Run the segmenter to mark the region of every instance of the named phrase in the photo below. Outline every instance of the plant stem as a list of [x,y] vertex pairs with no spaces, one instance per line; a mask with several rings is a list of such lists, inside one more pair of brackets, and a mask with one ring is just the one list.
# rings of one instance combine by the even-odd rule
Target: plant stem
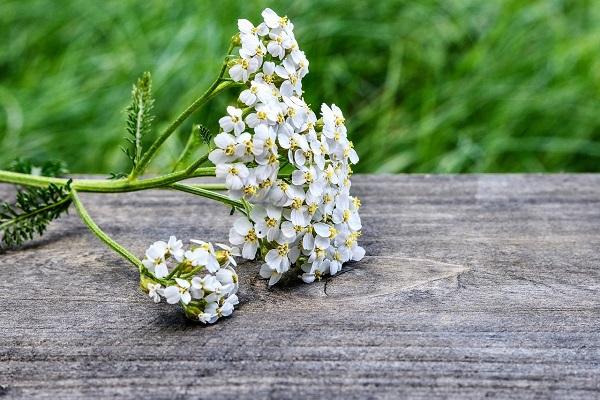
[[72,189],[71,196],[74,204],[82,220],[93,233],[109,247],[115,251],[141,270],[145,269],[142,262],[132,253],[114,240],[102,230],[100,228],[94,221],[89,214],[82,203],[76,190]]
[[129,177],[130,181],[134,179],[142,173],[143,173],[148,164],[152,159],[159,148],[171,135],[192,113],[198,109],[214,96],[232,86],[237,84],[234,82],[222,82],[220,77],[213,82],[213,83],[202,96],[197,99],[172,122],[159,137],[155,140],[134,169]]
[[175,183],[170,185],[171,188],[181,191],[197,195],[203,197],[218,201],[224,204],[229,205],[239,210],[245,214],[247,214],[246,208],[242,202],[231,198],[222,194],[209,190],[200,187],[196,185],[192,185],[177,183]]
[[[193,170],[193,164],[186,170],[180,171],[156,177],[146,179],[131,181],[127,179],[112,180],[94,179],[74,179],[70,187],[80,192],[102,192],[106,193],[127,192],[156,188],[160,188],[185,179],[198,176],[214,176],[215,171],[214,167],[199,168]],[[67,184],[68,179],[62,178],[45,177],[0,170],[0,182],[11,183],[19,185],[41,187],[46,187],[51,183],[63,186]],[[212,189],[210,183],[207,188]]]

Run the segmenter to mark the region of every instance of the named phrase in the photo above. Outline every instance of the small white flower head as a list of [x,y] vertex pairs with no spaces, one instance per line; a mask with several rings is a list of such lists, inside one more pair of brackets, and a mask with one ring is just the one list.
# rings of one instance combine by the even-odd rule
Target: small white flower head
[[231,266],[236,264],[234,257],[239,255],[239,249],[219,244],[217,252],[211,243],[193,239],[189,241],[193,244],[187,250],[183,248],[183,243],[172,236],[168,243],[162,242],[155,242],[147,252],[147,260],[160,259],[162,253],[166,272],[164,276],[158,277],[152,270],[156,271],[155,262],[147,263],[143,266],[149,271],[143,271],[141,284],[153,301],[159,303],[163,297],[168,304],[178,304],[184,309],[186,316],[205,323],[214,323],[221,317],[230,316],[235,306],[239,302],[236,295],[239,284],[238,276]]
[[163,295],[163,289],[161,285],[159,284],[150,283],[147,285],[148,293],[149,297],[156,303],[159,303],[161,300],[161,295]]
[[183,259],[184,252],[183,248],[183,244],[181,240],[177,240],[175,236],[170,236],[169,240],[166,247],[166,255],[174,257],[176,261],[182,261]]
[[157,241],[150,246],[146,251],[144,260],[142,260],[143,265],[158,278],[162,278],[168,274],[168,270],[165,257],[167,252],[167,243],[161,241]]

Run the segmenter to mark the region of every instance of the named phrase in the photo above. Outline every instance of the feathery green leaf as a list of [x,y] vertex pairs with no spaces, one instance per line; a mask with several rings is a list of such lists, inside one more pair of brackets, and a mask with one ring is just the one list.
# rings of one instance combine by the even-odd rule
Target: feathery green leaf
[[17,193],[15,204],[4,203],[0,205],[0,232],[2,232],[2,238],[1,242],[7,247],[17,246],[27,240],[31,240],[35,234],[42,235],[49,223],[53,220],[58,218],[63,212],[67,211],[71,202],[70,189],[71,180],[64,186],[51,184],[46,188],[28,188]]
[[48,160],[41,163],[38,163],[26,158],[19,158],[21,157],[15,159],[8,165],[7,170],[20,173],[38,175],[50,177],[62,177],[69,173],[65,162],[58,160]]
[[132,102],[127,109],[127,120],[126,127],[128,135],[125,139],[128,144],[122,150],[130,160],[133,168],[137,165],[141,158],[143,153],[142,141],[144,136],[149,134],[151,130],[151,124],[154,118],[152,114],[152,109],[154,104],[154,100],[152,96],[151,77],[150,72],[145,72],[133,87],[132,92]]

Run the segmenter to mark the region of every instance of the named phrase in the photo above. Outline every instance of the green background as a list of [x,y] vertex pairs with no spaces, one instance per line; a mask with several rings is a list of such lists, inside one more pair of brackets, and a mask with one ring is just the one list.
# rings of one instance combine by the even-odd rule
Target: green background
[[[268,5],[281,14],[287,14],[295,24],[297,39],[310,60],[310,74],[304,79],[305,97],[315,110],[323,102],[339,104],[347,116],[350,134],[362,159],[355,170],[362,172],[486,172],[599,171],[600,147],[600,1],[483,1],[479,0],[449,1],[299,1],[275,2],[229,1],[46,1],[0,0],[0,165],[4,165],[17,156],[39,159],[58,158],[66,160],[71,171],[102,173],[125,170],[128,162],[119,149],[125,134],[125,112],[133,81],[146,69],[153,74],[157,118],[154,128],[161,129],[203,91],[216,75],[230,37],[236,32],[236,18],[259,20],[261,10]],[[192,122],[202,122],[214,130],[228,98],[214,102],[185,125],[153,165],[154,170],[172,165]]]

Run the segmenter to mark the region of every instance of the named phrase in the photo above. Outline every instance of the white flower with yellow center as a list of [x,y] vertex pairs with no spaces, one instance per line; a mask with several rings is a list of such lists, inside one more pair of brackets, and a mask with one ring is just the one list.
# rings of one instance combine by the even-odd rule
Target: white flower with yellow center
[[284,80],[280,87],[280,91],[282,95],[287,97],[291,97],[295,95],[300,96],[302,93],[302,84],[301,79],[298,75],[296,68],[293,62],[289,57],[283,60],[282,65],[278,65],[275,69],[275,73]]
[[292,244],[290,240],[283,235],[280,236],[275,243],[277,244],[275,248],[268,251],[265,257],[265,262],[273,269],[280,273],[288,272],[291,264],[295,262],[300,254],[298,247]]
[[275,285],[281,278],[284,275],[273,268],[269,265],[265,263],[261,265],[260,271],[259,273],[262,278],[269,279],[268,285],[271,286]]
[[316,247],[324,249],[328,249],[331,243],[335,239],[338,234],[338,230],[334,226],[320,222],[322,223],[317,223],[313,225],[314,231],[316,232],[315,243]]
[[166,262],[167,244],[163,241],[157,241],[150,246],[146,251],[144,260],[142,260],[142,264],[151,272],[158,278],[162,278],[168,275],[168,268]]
[[233,294],[226,298],[222,305],[218,308],[217,313],[220,317],[225,317],[229,316],[233,313],[235,304],[236,305],[240,303],[239,302],[237,295]]
[[242,35],[253,35],[264,36],[268,34],[269,30],[265,23],[261,23],[257,26],[254,26],[249,20],[245,19],[239,19],[237,24],[239,30]]
[[209,154],[209,159],[213,164],[217,165],[225,163],[232,163],[236,161],[244,154],[245,150],[244,146],[238,143],[235,137],[230,134],[222,132],[214,137],[214,142],[217,147]]
[[323,276],[329,273],[329,260],[325,260],[321,262],[307,263],[303,264],[301,268],[304,273],[301,275],[301,279],[306,283],[311,283],[316,280],[320,280]]
[[270,242],[275,241],[279,236],[281,232],[280,229],[280,223],[282,212],[281,208],[272,206],[262,207],[264,206],[256,205],[252,208],[250,215],[251,219],[255,222],[255,229],[259,238],[265,238]]
[[198,316],[199,321],[205,323],[211,323],[211,324],[217,321],[218,320],[218,316],[217,312],[218,308],[218,304],[215,302],[209,302],[205,307],[203,311]]
[[159,303],[161,300],[161,294],[163,294],[163,289],[161,285],[160,284],[148,283],[147,286],[148,291],[148,295],[155,303]]
[[257,57],[245,58],[241,57],[236,60],[234,65],[229,69],[229,74],[232,79],[236,82],[244,82],[248,81],[250,75],[254,73],[259,69],[261,60]]
[[279,28],[283,29],[288,28],[291,23],[287,17],[288,16],[281,17],[270,8],[266,8],[266,9],[262,11],[261,16],[262,16],[267,27],[273,29]]
[[173,286],[170,286],[164,289],[164,296],[166,297],[167,303],[172,304],[176,304],[180,302],[180,301],[184,304],[188,304],[191,300],[191,296],[189,292],[190,286],[190,282],[186,280],[178,278],[174,278],[177,284]]
[[242,110],[238,108],[232,106],[228,106],[227,111],[228,115],[219,119],[219,124],[221,128],[225,132],[229,132],[233,131],[236,136],[240,134],[244,131],[245,125],[242,116]]
[[237,190],[241,189],[244,185],[245,179],[249,176],[249,171],[245,164],[239,163],[234,164],[218,164],[215,170],[215,174],[217,178],[225,179],[225,183],[228,189],[232,189]]
[[231,243],[237,246],[242,246],[242,256],[246,259],[254,259],[258,246],[258,237],[253,225],[246,217],[240,217],[235,221],[234,226],[230,229],[229,238]]

